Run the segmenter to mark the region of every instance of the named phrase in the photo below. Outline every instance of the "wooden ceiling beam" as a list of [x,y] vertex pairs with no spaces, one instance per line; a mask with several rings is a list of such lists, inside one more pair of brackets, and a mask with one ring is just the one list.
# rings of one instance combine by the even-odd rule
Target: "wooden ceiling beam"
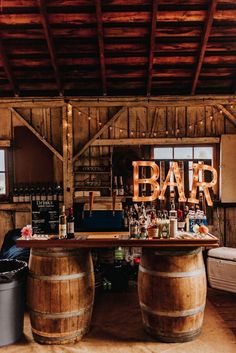
[[49,23],[48,18],[47,10],[45,2],[45,0],[37,0],[39,9],[40,11],[41,21],[46,39],[49,52],[56,80],[59,93],[62,96],[64,94],[58,66],[53,38],[51,32]]
[[11,88],[11,89],[14,93],[15,96],[19,96],[19,90],[15,79],[9,62],[2,40],[0,40],[0,56],[4,70],[10,84]]
[[105,63],[104,44],[104,39],[103,26],[102,15],[101,0],[95,0],[96,7],[97,27],[98,42],[99,48],[100,65],[101,71],[102,85],[103,95],[107,95],[107,89],[106,72]]
[[158,2],[157,0],[153,0],[152,7],[152,19],[151,23],[150,40],[149,58],[148,67],[148,73],[147,92],[147,96],[150,96],[151,92],[152,83],[153,71],[153,63],[155,48],[155,44],[156,24],[156,18],[157,14]]
[[216,12],[217,2],[219,0],[212,0],[210,5],[205,23],[201,41],[200,51],[198,57],[195,71],[191,90],[191,94],[193,95],[195,94],[198,81],[202,66],[205,54],[209,36],[210,34],[214,18],[214,16]]

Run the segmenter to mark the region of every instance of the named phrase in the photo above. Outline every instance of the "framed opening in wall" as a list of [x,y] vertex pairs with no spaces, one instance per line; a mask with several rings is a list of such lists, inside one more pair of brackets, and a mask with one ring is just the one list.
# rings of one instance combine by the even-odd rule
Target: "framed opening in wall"
[[[160,175],[165,175],[166,170],[168,170],[173,161],[178,161],[179,165],[180,171],[182,171],[182,178],[184,181],[184,189],[186,197],[190,194],[192,188],[193,174],[193,163],[204,162],[202,163],[210,165],[218,170],[218,148],[214,145],[185,145],[187,146],[179,145],[172,146],[157,146],[153,148],[152,154],[152,158],[159,163],[160,171]],[[199,177],[199,181],[210,181],[211,176],[207,173],[203,174],[200,170]],[[214,194],[218,196],[218,184],[214,189]],[[170,191],[174,191],[174,186],[170,187]],[[174,181],[174,175],[171,176],[171,181]],[[201,186],[198,190],[201,191]]]
[[7,175],[7,171],[6,154],[7,153],[6,149],[0,149],[0,200],[7,198],[8,192]]

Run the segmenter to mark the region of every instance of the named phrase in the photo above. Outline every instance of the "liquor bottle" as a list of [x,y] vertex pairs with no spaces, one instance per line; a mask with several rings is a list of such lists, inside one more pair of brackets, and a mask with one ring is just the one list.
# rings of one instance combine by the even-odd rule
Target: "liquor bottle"
[[124,228],[127,229],[129,228],[129,219],[128,210],[128,206],[126,205],[124,209],[124,213],[123,224]]
[[124,192],[123,177],[121,176],[119,176],[119,180],[118,195],[120,196],[124,196]]
[[19,202],[24,202],[25,199],[24,194],[24,189],[22,185],[19,187]]
[[13,192],[13,203],[18,203],[19,201],[19,197],[18,188],[16,187],[14,187]]
[[36,189],[36,198],[35,196],[36,201],[40,201],[41,197],[40,196],[40,186],[38,185]]
[[47,200],[49,201],[53,201],[53,191],[51,186],[49,184],[47,195]]
[[113,193],[114,191],[115,195],[118,195],[118,187],[117,176],[114,176],[113,189]]
[[67,234],[66,223],[67,223],[65,211],[65,207],[63,204],[61,213],[59,217],[59,239],[63,239],[66,238]]
[[41,201],[46,201],[47,199],[46,191],[45,186],[42,186],[41,191],[41,196],[40,197]]
[[30,194],[28,186],[26,184],[24,194],[24,201],[26,202],[30,202],[31,201],[30,198]]
[[55,184],[53,187],[53,201],[57,201],[58,200],[57,187]]
[[31,184],[30,191],[31,201],[35,201],[36,199],[36,190],[34,186],[32,185]]
[[61,185],[58,185],[58,189],[57,187],[58,191],[58,201],[61,202],[63,201],[63,187],[62,189]]
[[69,208],[69,213],[67,219],[67,238],[71,239],[74,238],[74,223],[73,208]]

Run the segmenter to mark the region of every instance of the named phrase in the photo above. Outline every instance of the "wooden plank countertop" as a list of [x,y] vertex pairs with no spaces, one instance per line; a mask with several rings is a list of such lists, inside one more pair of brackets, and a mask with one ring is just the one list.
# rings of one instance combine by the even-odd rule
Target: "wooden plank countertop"
[[38,237],[36,238],[32,237],[29,241],[21,238],[17,240],[17,247],[38,248],[108,248],[121,246],[126,247],[164,248],[187,247],[219,247],[219,240],[214,236],[210,234],[205,235],[201,237],[194,237],[194,235],[184,234],[179,235],[178,237],[165,239],[129,239],[129,232],[80,232],[75,234],[75,239],[58,239]]

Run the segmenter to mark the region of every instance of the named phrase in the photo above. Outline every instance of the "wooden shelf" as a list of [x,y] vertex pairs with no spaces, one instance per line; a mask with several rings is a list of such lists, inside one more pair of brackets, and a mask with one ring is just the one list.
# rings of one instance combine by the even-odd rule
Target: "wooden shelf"
[[31,203],[25,203],[21,202],[23,203],[0,203],[0,210],[3,211],[20,211],[24,212],[27,211],[31,211]]

